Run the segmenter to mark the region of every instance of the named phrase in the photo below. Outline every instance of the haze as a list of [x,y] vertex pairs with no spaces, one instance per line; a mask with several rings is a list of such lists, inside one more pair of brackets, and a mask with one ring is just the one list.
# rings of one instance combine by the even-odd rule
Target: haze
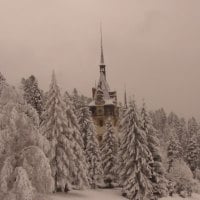
[[0,70],[10,84],[18,86],[22,77],[26,78],[32,74],[36,76],[42,89],[47,90],[50,82],[52,70],[55,69],[58,81],[62,89],[71,91],[75,87],[87,96],[91,96],[91,90],[99,76],[100,44],[100,36],[99,29],[101,20],[103,27],[103,38],[105,62],[107,67],[108,80],[112,89],[116,89],[121,100],[123,99],[124,85],[126,85],[128,95],[134,94],[139,103],[144,98],[150,109],[165,108],[167,112],[174,111],[178,114],[185,117],[196,116],[200,121],[200,77],[200,11],[200,0],[90,0],[0,0]]

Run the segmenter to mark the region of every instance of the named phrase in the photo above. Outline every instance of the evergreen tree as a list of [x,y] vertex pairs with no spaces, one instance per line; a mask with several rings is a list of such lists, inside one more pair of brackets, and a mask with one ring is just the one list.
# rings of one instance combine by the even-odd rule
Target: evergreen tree
[[150,198],[152,195],[152,185],[150,179],[152,175],[152,170],[150,166],[153,160],[151,153],[148,147],[146,132],[141,129],[141,121],[135,102],[132,101],[129,107],[125,113],[123,118],[120,123],[121,123],[120,127],[120,147],[119,152],[120,166],[119,172],[123,195],[124,195],[130,199],[139,200]]
[[171,135],[168,146],[167,151],[168,163],[168,167],[167,172],[171,172],[170,171],[174,161],[178,159],[181,159],[182,157],[182,149],[178,140],[175,136]]
[[195,171],[198,167],[199,157],[200,156],[199,147],[197,143],[197,137],[193,136],[190,140],[188,144],[188,146],[186,152],[186,160],[190,168],[194,175],[195,175]]
[[104,181],[108,187],[113,188],[117,181],[117,174],[116,170],[117,162],[117,154],[118,142],[116,137],[116,133],[114,131],[111,120],[108,120],[106,123],[106,132],[104,133],[101,145],[102,164],[104,173]]
[[[82,103],[82,107],[79,107],[78,123],[80,127],[80,132],[82,136],[83,142],[84,151],[86,149],[87,141],[88,130],[89,131],[94,131],[94,136],[96,133],[96,132],[93,121],[91,115],[91,113],[88,106],[84,103]],[[92,130],[91,128],[92,126]]]
[[32,105],[33,107],[33,109],[34,107],[40,116],[43,110],[43,99],[42,92],[39,88],[38,86],[38,82],[35,76],[31,75],[28,79],[24,79],[24,77],[21,82],[22,84],[23,94],[24,98],[28,104]]
[[177,128],[179,124],[179,117],[173,112],[171,112],[168,117],[167,119],[168,125],[172,128]]
[[167,122],[167,116],[163,108],[159,109],[154,112],[151,112],[150,114],[154,128],[155,128],[163,133]]
[[51,166],[54,179],[55,179],[55,187],[57,191],[66,191],[70,190],[71,186],[75,184],[78,187],[83,188],[87,183],[87,179],[85,166],[84,160],[85,156],[78,140],[79,137],[77,127],[73,124],[75,124],[75,118],[69,106],[67,108],[61,97],[60,90],[57,84],[55,74],[53,71],[52,79],[50,87],[48,94],[45,111],[43,114],[43,121],[41,127],[43,133],[49,141],[51,146],[50,150],[47,155],[50,161]]
[[13,185],[12,193],[14,193],[16,197],[16,200],[32,200],[34,195],[34,190],[29,179],[27,174],[25,170],[21,167],[17,167],[15,170],[15,175],[14,173],[15,181]]
[[152,123],[151,118],[150,118],[148,113],[147,112],[145,104],[143,104],[141,111],[142,124],[142,128],[145,132],[147,137],[148,147],[153,157],[153,162],[149,164],[152,169],[152,176],[150,179],[152,183],[153,187],[153,192],[155,196],[161,197],[166,195],[168,191],[167,190],[167,181],[164,175],[165,171],[162,163],[162,159],[160,153],[160,147],[159,140],[157,136],[157,132],[153,126]]
[[90,113],[89,108],[86,104],[84,99],[80,99],[77,95],[76,98],[76,103],[74,100],[73,106],[75,103],[75,105],[77,112],[76,111],[80,131],[83,141],[83,149],[85,150],[86,158],[88,169],[88,177],[90,185],[93,189],[101,185],[102,183],[103,170],[102,169],[100,153],[98,139],[97,141],[96,134],[96,129]]
[[82,115],[80,115],[79,120],[80,128],[82,135],[84,139],[84,147],[86,155],[86,159],[88,166],[88,176],[90,185],[93,189],[98,187],[102,185],[103,179],[102,180],[103,174],[103,172],[101,160],[99,145],[96,135],[96,131],[95,126],[91,117],[91,114],[88,107],[85,106],[81,108],[81,111]]
[[80,132],[80,126],[78,122],[77,116],[75,114],[73,110],[73,106],[69,100],[68,102],[69,98],[65,99],[64,100],[66,107],[66,114],[68,121],[68,125],[71,129],[71,133],[74,139],[74,141],[73,150],[76,158],[75,160],[75,164],[77,168],[77,172],[73,175],[76,177],[74,181],[75,186],[79,188],[83,187],[83,185],[88,186],[88,181],[87,172],[88,174],[87,167],[86,156],[84,150],[84,145],[82,136]]
[[176,134],[179,140],[181,146],[184,152],[186,150],[187,146],[187,134],[188,136],[186,122],[184,118],[181,118],[179,121],[179,123],[176,129],[176,133],[178,134]]
[[193,136],[196,137],[199,129],[199,126],[195,118],[193,117],[189,119],[188,122],[188,142]]
[[6,84],[6,79],[4,77],[1,73],[0,71],[0,96],[2,91],[6,86],[8,86],[7,82]]

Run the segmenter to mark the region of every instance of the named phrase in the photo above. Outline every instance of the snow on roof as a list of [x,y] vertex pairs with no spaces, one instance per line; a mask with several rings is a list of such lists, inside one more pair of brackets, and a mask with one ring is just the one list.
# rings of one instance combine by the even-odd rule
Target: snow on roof
[[114,101],[113,103],[114,99],[109,99],[105,101],[105,105],[114,105]]
[[95,106],[95,101],[94,100],[90,102],[88,106]]

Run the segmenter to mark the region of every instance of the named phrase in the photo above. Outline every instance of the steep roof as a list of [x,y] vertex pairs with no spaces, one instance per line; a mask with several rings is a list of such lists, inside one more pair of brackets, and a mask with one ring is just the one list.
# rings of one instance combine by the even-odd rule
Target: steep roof
[[101,89],[102,90],[104,99],[107,100],[105,99],[110,99],[110,94],[109,96],[110,88],[107,81],[106,80],[105,76],[103,72],[100,72],[100,76],[99,81],[97,88],[97,89]]

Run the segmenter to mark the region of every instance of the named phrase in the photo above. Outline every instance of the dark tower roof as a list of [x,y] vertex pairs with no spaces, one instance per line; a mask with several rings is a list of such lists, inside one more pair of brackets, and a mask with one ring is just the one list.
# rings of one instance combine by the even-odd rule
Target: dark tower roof
[[104,59],[103,48],[103,44],[102,31],[102,27],[100,27],[101,41],[101,52],[100,65],[106,65],[104,63]]
[[104,59],[103,46],[103,42],[102,29],[100,26],[100,33],[101,37],[100,44],[100,66],[99,64],[100,70],[100,75],[99,80],[97,86],[96,85],[94,89],[93,87],[93,100],[90,104],[89,106],[94,106],[98,100],[99,98],[99,94],[101,93],[103,100],[105,104],[110,104],[114,105],[116,101],[116,92],[114,91],[110,91],[110,88],[108,83],[106,79],[106,67]]

